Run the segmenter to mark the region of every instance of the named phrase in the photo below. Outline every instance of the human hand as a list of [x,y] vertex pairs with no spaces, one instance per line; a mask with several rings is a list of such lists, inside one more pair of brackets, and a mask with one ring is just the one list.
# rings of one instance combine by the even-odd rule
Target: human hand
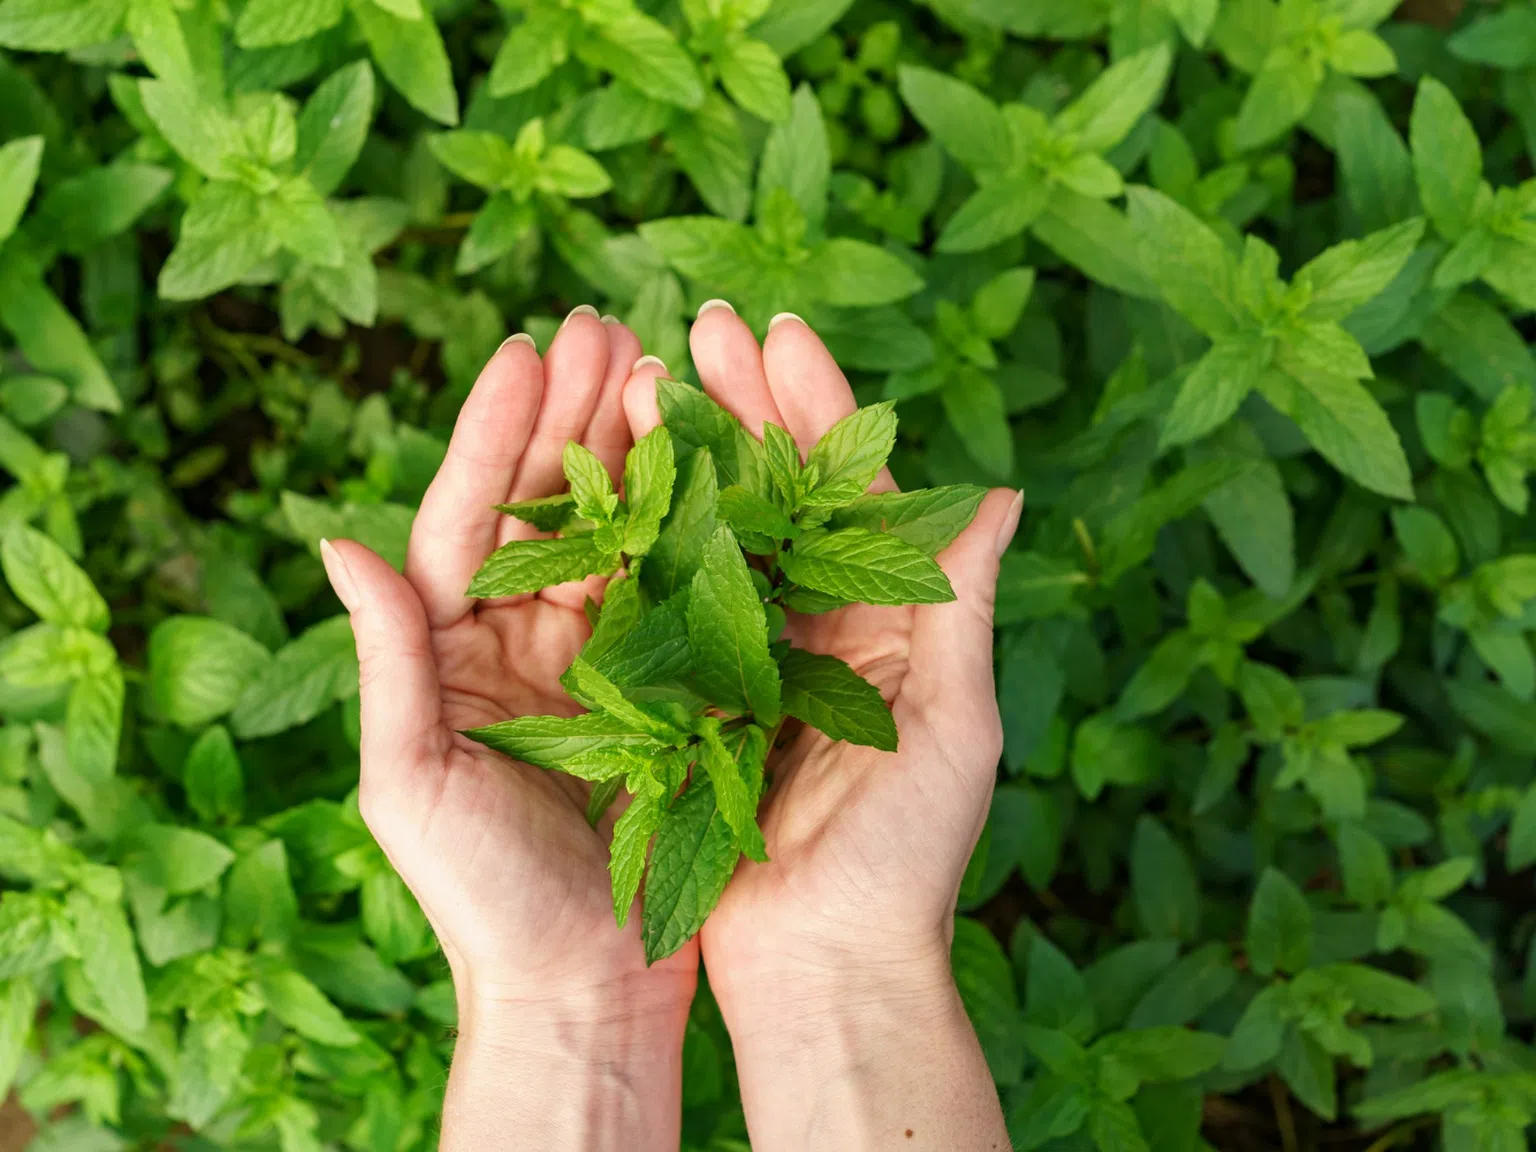
[[[894,713],[900,744],[895,754],[832,740],[807,725],[770,756],[771,787],[759,812],[770,862],[743,861],[700,934],[705,964],[735,1045],[754,1147],[885,1147],[890,1139],[918,1134],[922,1142],[904,1147],[1007,1147],[991,1081],[954,989],[947,953],[961,876],[986,818],[1003,739],[993,683],[992,612],[999,558],[1014,534],[1023,500],[1018,492],[989,493],[973,523],[939,558],[958,598],[952,603],[891,608],[855,605],[821,616],[792,616],[787,634],[797,646],[838,656],[882,690]],[[691,335],[693,359],[707,392],[760,437],[765,421],[787,427],[804,452],[856,405],[850,387],[823,344],[798,317],[775,323],[761,350],[749,328],[726,307],[702,311]],[[625,406],[636,438],[660,421],[654,382],[662,368],[645,364],[625,387]],[[895,1066],[903,1049],[919,1059],[919,1069]],[[895,488],[884,473],[875,490]]]
[[[530,532],[493,505],[560,492],[564,444],[576,438],[600,458],[617,480],[631,442],[620,395],[641,348],[632,332],[583,308],[571,314],[542,361],[526,336],[507,341],[488,363],[462,409],[445,459],[415,518],[404,576],[355,541],[321,545],[331,583],[350,612],[361,665],[362,765],[359,801],[364,819],[432,923],[452,969],[460,1008],[460,1041],[445,1112],[443,1147],[495,1148],[515,1137],[520,1147],[678,1147],[681,1040],[698,970],[696,944],[647,970],[637,914],[624,932],[614,928],[606,842],[617,807],[593,830],[584,819],[589,787],[574,778],[513,762],[457,732],[528,713],[573,715],[580,710],[557,682],[591,631],[582,607],[588,594],[601,595],[602,579],[494,602],[466,598],[472,576],[493,548]],[[545,1127],[561,1122],[585,1124],[580,1130]],[[527,1096],[527,1113],[509,1094]]]

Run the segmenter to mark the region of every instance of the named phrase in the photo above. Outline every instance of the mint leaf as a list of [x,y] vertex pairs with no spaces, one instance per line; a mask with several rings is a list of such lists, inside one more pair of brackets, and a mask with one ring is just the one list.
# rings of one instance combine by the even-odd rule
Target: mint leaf
[[543,588],[583,579],[590,575],[611,573],[617,566],[617,556],[600,551],[591,535],[580,535],[570,537],[509,542],[491,554],[476,574],[467,592],[471,597],[488,598],[533,593]]
[[86,574],[52,539],[25,525],[13,525],[0,541],[0,565],[13,594],[44,621],[64,627],[81,627],[104,633],[109,625],[109,612],[106,604]]
[[698,389],[667,379],[657,379],[658,400],[664,423],[674,440],[678,461],[701,448],[707,448],[713,458],[721,486],[738,484],[764,497],[771,495],[769,472],[762,444],[731,414]]
[[730,527],[744,548],[759,555],[772,555],[777,549],[780,541],[798,535],[798,530],[786,514],[775,504],[738,485],[732,485],[719,492],[717,510],[719,515]]
[[766,754],[766,741],[759,729],[752,725],[725,738],[717,721],[703,725],[700,764],[714,788],[719,811],[726,821],[741,852],[756,861],[765,862],[768,858],[761,831],[756,820],[757,788],[752,778],[754,765],[760,767]]
[[687,735],[682,730],[627,699],[619,687],[579,656],[571,665],[567,675],[570,688],[578,700],[592,708],[600,710],[636,730],[646,732],[659,742],[669,744],[677,743]]
[[563,456],[563,469],[579,514],[585,518],[600,523],[610,523],[618,504],[618,497],[614,491],[612,481],[604,465],[591,451],[575,441],[569,441],[565,446]]
[[182,768],[182,781],[189,805],[203,821],[211,823],[223,820],[238,820],[243,808],[245,792],[243,770],[229,731],[223,725],[215,725],[205,730],[192,746]]
[[987,172],[1007,168],[1014,153],[1014,145],[1006,122],[996,104],[969,85],[942,73],[919,67],[907,66],[900,69],[899,86],[902,98],[925,129],[958,161],[973,172]]
[[258,641],[232,626],[210,618],[184,615],[167,618],[151,631],[148,644],[149,695],[160,717],[185,728],[198,728],[232,710],[247,686],[259,679],[272,662],[272,653]]
[[577,54],[583,62],[594,68],[607,71],[654,99],[686,108],[696,108],[704,101],[704,87],[691,57],[684,51],[664,25],[636,10],[632,10],[615,19],[606,21],[578,43]]
[[1359,383],[1344,376],[1315,375],[1303,381],[1271,372],[1261,377],[1258,386],[1270,403],[1296,421],[1310,443],[1339,470],[1371,490],[1397,499],[1412,500],[1412,475],[1396,433],[1382,408]]
[[300,0],[251,0],[241,12],[234,29],[236,42],[242,48],[251,49],[284,45],[305,40],[339,23],[345,12],[344,0],[321,0],[311,3]]
[[845,307],[870,307],[895,303],[913,295],[923,288],[924,280],[907,262],[891,252],[862,241],[846,238],[833,238],[816,246],[810,253],[810,264],[815,270],[804,284],[830,305]]
[[0,242],[5,241],[15,230],[21,219],[35,187],[44,146],[44,139],[40,136],[30,136],[8,142],[0,147]]
[[644,556],[657,540],[662,522],[670,507],[677,474],[671,437],[664,427],[657,427],[637,442],[627,455],[624,473],[624,488],[630,516],[626,522],[623,551],[630,556]]
[[806,467],[815,470],[817,482],[804,501],[807,507],[833,508],[850,502],[865,494],[884,466],[894,446],[897,424],[893,401],[885,401],[856,411],[834,424],[809,452]]
[[948,602],[956,598],[947,578],[934,560],[897,536],[854,528],[806,532],[781,559],[784,574],[798,585],[841,599],[881,605]]
[[1117,62],[1107,69],[1075,100],[1056,117],[1053,126],[1056,130],[1075,136],[1079,147],[1086,151],[1103,152],[1120,143],[1144,114],[1153,107],[1161,94],[1169,72],[1172,56],[1167,44],[1159,44]]
[[640,579],[647,592],[656,600],[665,601],[690,588],[707,543],[713,538],[717,527],[717,471],[712,452],[707,449],[699,449],[679,460],[672,504],[656,540],[649,550],[640,572]]
[[692,667],[692,660],[687,623],[687,605],[688,593],[684,592],[661,604],[646,614],[607,650],[594,657],[594,667],[622,689],[629,690],[662,685],[685,678]]
[[610,848],[610,868],[615,917],[618,927],[624,928],[638,892],[652,838],[661,825],[663,816],[662,797],[658,791],[654,794],[637,796],[615,823]]
[[1220,341],[1206,353],[1184,379],[1160,430],[1160,445],[1167,446],[1181,444],[1204,437],[1231,418],[1269,365],[1273,351],[1266,341],[1240,336]]
[[988,490],[977,485],[952,485],[915,491],[868,494],[835,510],[828,521],[828,528],[861,528],[898,537],[931,557],[939,554],[970,524]]
[[665,812],[655,837],[646,877],[642,916],[647,964],[654,963],[672,954],[697,933],[719,900],[741,857],[729,825],[717,807],[715,790],[706,774],[700,772]]
[[320,989],[298,972],[274,962],[258,965],[256,983],[268,1008],[278,1019],[301,1035],[317,1043],[333,1047],[349,1047],[361,1043],[362,1037]]
[[1250,907],[1246,941],[1249,964],[1259,975],[1267,977],[1278,971],[1295,974],[1307,966],[1313,946],[1313,916],[1304,896],[1292,881],[1274,868],[1266,868],[1254,893]]
[[1130,223],[1141,238],[1140,250],[1146,271],[1169,306],[1215,341],[1223,338],[1244,322],[1237,301],[1235,259],[1212,230],[1186,209],[1159,192],[1135,186],[1128,190]]
[[1427,75],[1420,81],[1409,125],[1413,164],[1425,212],[1441,234],[1451,240],[1459,239],[1473,223],[1483,171],[1482,152],[1475,130],[1450,91],[1437,79]]
[[358,689],[358,663],[349,617],[342,615],[317,623],[284,647],[253,677],[247,681],[230,718],[231,729],[243,740],[266,736],[306,723],[336,701],[354,696]]
[[436,23],[429,14],[415,19],[404,19],[367,0],[351,4],[351,10],[380,72],[413,107],[439,123],[451,125],[458,122],[459,107],[449,59]]
[[1416,218],[1374,233],[1360,240],[1347,240],[1328,249],[1302,267],[1293,279],[1296,284],[1305,284],[1311,292],[1305,315],[1314,320],[1341,320],[1386,289],[1414,253],[1424,231],[1424,220]]
[[790,82],[778,57],[768,45],[753,39],[741,39],[727,45],[717,61],[721,84],[736,103],[749,113],[771,123],[789,118],[791,105]]
[[772,727],[781,714],[778,669],[768,652],[766,612],[736,540],[728,527],[720,527],[705,548],[700,566],[693,579],[687,614],[695,681],[705,696],[715,704],[741,715],[750,712],[759,723]]
[[650,730],[651,724],[636,725],[609,714],[595,712],[569,718],[550,716],[525,716],[465,731],[464,735],[512,758],[541,768],[558,768],[564,763],[603,748],[646,754],[660,749]]
[[810,227],[819,227],[826,216],[831,163],[821,108],[810,85],[802,85],[784,107],[785,116],[772,118],[782,121],[767,136],[759,166],[756,194],[756,213],[760,219],[765,214],[767,202],[773,190],[781,188],[791,196],[800,209]]
[[569,492],[557,495],[530,499],[513,503],[496,505],[497,510],[525,522],[542,531],[557,531],[569,524],[577,515],[575,496]]
[[821,731],[832,739],[874,747],[886,751],[896,751],[898,738],[894,720],[878,689],[838,658],[791,648],[779,661],[784,711]]

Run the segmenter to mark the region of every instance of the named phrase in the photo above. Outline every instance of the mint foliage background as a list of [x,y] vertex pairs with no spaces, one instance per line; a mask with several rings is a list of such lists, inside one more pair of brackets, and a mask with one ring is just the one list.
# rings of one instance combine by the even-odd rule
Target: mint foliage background
[[[411,518],[478,367],[511,331],[546,341],[578,302],[619,316],[686,381],[688,321],[705,298],[726,296],[760,332],[779,310],[800,312],[830,343],[864,403],[895,400],[902,424],[892,468],[904,485],[1021,485],[1029,504],[998,590],[998,674],[1006,740],[996,799],[962,891],[953,962],[1021,1150],[1525,1148],[1536,1111],[1536,927],[1529,870],[1536,861],[1536,557],[1529,505],[1536,370],[1536,5],[1509,0],[958,0],[0,0],[0,569],[0,1076],[19,1147],[346,1150],[431,1149],[452,1040],[453,991],[426,922],[357,817],[356,656],[315,551],[320,536],[356,538],[400,564]],[[685,1143],[698,1152],[746,1148],[726,1036],[705,994],[688,1029]]]

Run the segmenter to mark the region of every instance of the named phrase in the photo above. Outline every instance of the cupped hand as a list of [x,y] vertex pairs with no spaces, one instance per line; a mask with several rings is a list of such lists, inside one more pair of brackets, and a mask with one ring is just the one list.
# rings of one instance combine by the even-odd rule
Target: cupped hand
[[[770,862],[743,861],[701,933],[705,966],[728,1017],[741,1000],[768,1001],[775,981],[810,991],[821,980],[841,982],[850,969],[875,967],[887,973],[907,964],[948,975],[947,952],[961,876],[986,818],[1001,748],[1001,727],[993,683],[993,603],[1000,556],[1017,527],[1023,497],[1012,490],[989,493],[970,527],[938,558],[957,594],[952,603],[894,608],[855,605],[820,616],[791,616],[787,635],[799,647],[838,656],[878,687],[892,708],[900,740],[895,753],[835,741],[806,726],[782,741],[769,760],[771,783],[760,814]],[[706,391],[760,438],[765,421],[787,428],[804,454],[832,425],[857,407],[848,382],[819,338],[797,317],[779,317],[760,348],[750,329],[728,307],[704,310],[691,332],[692,356]],[[658,423],[654,365],[642,365],[625,388],[625,405],[635,437]],[[896,488],[887,472],[875,484],[876,491]]]
[[557,682],[591,631],[582,607],[588,594],[601,596],[602,580],[492,602],[466,598],[470,580],[492,549],[532,531],[493,506],[563,491],[561,460],[566,441],[577,439],[600,458],[617,480],[631,439],[622,404],[622,389],[642,349],[631,331],[580,308],[565,322],[542,361],[527,336],[509,339],[487,364],[460,412],[446,457],[414,521],[404,576],[356,542],[340,541],[321,548],[332,584],[351,614],[361,666],[362,731],[360,805],[365,821],[428,916],[449,959],[463,1013],[569,998],[610,1019],[635,1011],[681,1027],[696,982],[697,950],[687,949],[648,971],[636,914],[622,933],[615,927],[606,862],[613,810],[596,831],[586,823],[587,786],[570,777],[515,763],[457,732],[526,714],[573,714],[579,711]]

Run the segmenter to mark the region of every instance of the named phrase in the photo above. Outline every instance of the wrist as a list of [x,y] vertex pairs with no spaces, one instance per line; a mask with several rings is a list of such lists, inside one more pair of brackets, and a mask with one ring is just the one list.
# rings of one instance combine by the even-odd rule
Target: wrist
[[[679,973],[667,980],[646,979],[662,974],[643,970],[608,982],[542,990],[535,996],[508,985],[465,986],[460,989],[459,1034],[444,1112],[443,1152],[463,1152],[530,1147],[581,1150],[676,1148],[679,1139],[682,1048],[694,975]],[[678,986],[687,981],[689,998],[682,997]]]

